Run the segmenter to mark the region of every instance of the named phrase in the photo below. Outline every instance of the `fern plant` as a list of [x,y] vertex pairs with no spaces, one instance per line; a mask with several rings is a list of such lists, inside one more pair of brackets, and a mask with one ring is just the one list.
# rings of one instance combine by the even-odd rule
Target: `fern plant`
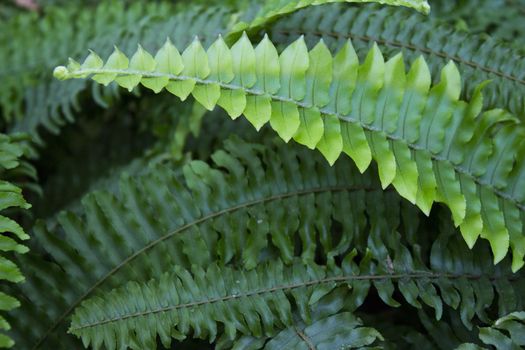
[[[278,54],[272,42],[266,36],[254,49],[247,36],[243,36],[229,49],[220,36],[206,52],[197,39],[181,55],[169,40],[154,57],[140,47],[130,60],[117,48],[105,63],[93,52],[82,65],[72,60],[68,67],[56,67],[55,76],[62,79],[92,75],[95,81],[105,84],[115,81],[120,85],[131,90],[140,83],[156,92],[164,88],[184,100],[191,93],[205,108],[212,110],[217,103],[234,119],[242,113],[259,130],[267,121],[284,141],[294,140],[311,148],[317,148],[332,165],[343,151],[350,156],[363,173],[373,158],[377,161],[383,189],[392,184],[401,195],[428,213],[434,201],[445,202],[450,208],[456,225],[460,227],[467,244],[472,247],[480,235],[491,243],[496,264],[504,257],[510,244],[513,250],[515,271],[522,266],[525,249],[520,212],[524,210],[522,202],[523,160],[522,140],[524,131],[513,116],[502,110],[481,111],[482,101],[481,84],[470,104],[460,100],[460,75],[453,62],[443,68],[440,83],[431,87],[430,72],[423,58],[418,59],[406,75],[402,55],[395,56],[385,63],[378,47],[374,45],[361,67],[350,41],[333,57],[322,40],[309,52],[302,37]],[[453,132],[444,133],[449,126]]]
[[38,1],[31,7],[1,6],[0,39],[2,59],[0,165],[4,190],[0,194],[3,225],[0,296],[0,346],[21,349],[362,349],[516,349],[524,345],[525,233],[525,60],[520,42],[520,3],[513,1],[338,0],[193,1],[189,2],[96,0],[88,2]]

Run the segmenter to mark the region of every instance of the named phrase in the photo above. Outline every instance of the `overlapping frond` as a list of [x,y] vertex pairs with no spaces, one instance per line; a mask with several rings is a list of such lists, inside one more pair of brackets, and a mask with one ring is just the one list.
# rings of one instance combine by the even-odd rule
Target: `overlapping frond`
[[[299,256],[306,262],[315,260],[317,252],[314,243],[319,236],[324,251],[333,253],[326,259],[333,260],[336,253],[346,250],[353,240],[360,249],[366,249],[367,220],[365,204],[369,195],[379,196],[381,202],[393,213],[398,213],[402,205],[401,198],[391,191],[384,193],[372,176],[362,177],[347,159],[328,169],[321,158],[302,154],[299,162],[297,154],[289,149],[273,152],[264,147],[235,143],[227,144],[228,153],[220,151],[211,156],[219,169],[211,168],[202,161],[194,161],[184,168],[184,182],[174,170],[159,165],[147,170],[147,175],[122,178],[117,195],[100,190],[83,198],[81,217],[69,211],[57,215],[57,224],[39,225],[34,231],[35,239],[56,263],[51,264],[31,257],[22,261],[28,280],[17,292],[28,300],[21,311],[13,314],[17,341],[29,348],[44,346],[51,347],[66,341],[60,332],[74,307],[93,293],[106,291],[128,280],[144,280],[159,275],[175,263],[189,269],[193,265],[206,266],[216,261],[220,264],[233,263],[252,270],[263,256],[269,259],[276,254],[287,264],[293,260],[297,248],[293,238],[298,235],[301,239]],[[407,231],[415,232],[417,211],[413,206],[403,206],[403,211],[410,220],[403,224]],[[335,218],[349,235],[330,235],[331,218]],[[394,229],[401,224],[399,217],[393,215],[385,225]],[[46,285],[54,291],[42,295],[38,286]],[[23,322],[28,318],[46,320],[36,324]]]
[[[273,338],[258,338],[251,336],[245,336],[234,341],[228,341],[225,336],[217,341],[216,350],[230,349],[235,350],[261,349],[272,350],[289,348],[298,349],[334,349],[338,348],[353,349],[369,349],[368,345],[374,348],[382,337],[378,331],[371,327],[363,326],[363,322],[353,314],[345,311],[335,314],[333,298],[327,297],[320,300],[316,310],[312,311],[311,322],[308,324],[295,314],[293,324],[289,327],[280,331]],[[338,297],[337,292],[332,295]]]
[[[3,213],[0,216],[0,251],[3,253],[0,256],[0,280],[16,283],[24,281],[24,277],[18,266],[6,254],[10,254],[14,253],[23,254],[27,252],[28,248],[24,245],[19,243],[20,240],[27,240],[29,237],[17,222],[5,215],[5,210],[11,208],[17,208],[28,209],[30,206],[23,197],[21,189],[15,185],[5,180],[0,180],[0,209]],[[4,177],[6,171],[17,168],[20,164],[19,159],[24,153],[23,148],[14,140],[4,134],[0,134],[0,174]],[[17,298],[0,291],[0,310],[5,311],[9,311],[21,305]],[[2,332],[10,329],[9,323],[5,320],[4,316],[0,315],[0,344],[0,348],[6,348],[14,346],[13,340]]]
[[[308,324],[312,323],[309,310],[317,301],[330,292],[338,282],[344,281],[344,276],[325,269],[314,264],[306,265],[298,261],[287,267],[281,261],[277,260],[259,266],[251,271],[241,271],[225,267],[211,266],[205,270],[199,268],[189,271],[176,267],[172,273],[144,285],[131,282],[124,287],[107,293],[104,297],[91,299],[78,308],[74,315],[70,332],[81,337],[85,346],[109,349],[154,349],[158,335],[163,345],[169,348],[172,337],[182,339],[191,331],[194,337],[215,341],[219,327],[223,327],[227,337],[234,340],[237,332],[251,335],[256,338],[275,334],[274,328],[289,327],[296,323],[293,318],[292,308],[297,307]],[[303,321],[291,329],[281,331],[266,345],[267,349],[295,349],[308,338],[313,344],[327,342],[334,345],[345,340],[350,340],[348,349],[368,345],[381,336],[373,329],[360,327],[360,322],[348,312],[315,322],[308,327]],[[322,335],[315,332],[323,329],[329,330]],[[339,320],[339,327],[334,327]],[[152,326],[142,327],[147,324]]]
[[[385,303],[396,308],[399,304],[393,297],[396,288],[407,303],[419,308],[425,303],[435,309],[436,319],[440,320],[445,304],[458,310],[464,324],[471,329],[470,321],[475,315],[488,322],[485,311],[495,300],[498,294],[500,312],[519,309],[523,300],[503,306],[509,300],[514,299],[508,294],[517,295],[524,282],[509,282],[509,277],[486,274],[490,269],[490,262],[484,261],[489,270],[484,270],[478,259],[470,252],[464,255],[466,247],[458,251],[458,237],[451,238],[450,233],[441,235],[431,249],[431,268],[425,267],[422,262],[400,243],[401,237],[388,240],[388,227],[373,224],[367,244],[369,249],[359,254],[356,249],[343,256],[341,266],[335,264],[321,265],[293,260],[287,265],[275,259],[249,271],[214,265],[206,268],[194,267],[188,270],[179,267],[157,279],[144,283],[131,282],[102,296],[89,299],[78,307],[73,317],[70,332],[82,338],[85,346],[110,349],[153,349],[157,335],[168,348],[172,338],[183,339],[190,334],[195,337],[214,341],[223,328],[222,343],[232,342],[241,345],[248,342],[255,350],[265,345],[270,348],[279,344],[302,342],[294,328],[299,326],[292,313],[297,312],[303,328],[312,322],[311,311],[322,297],[334,292],[339,302],[345,304],[347,309],[354,311],[361,305],[373,286]],[[378,337],[377,331],[361,329],[351,337],[361,339],[361,346],[368,345]],[[488,252],[479,250],[486,257]],[[371,220],[380,220],[379,215]],[[238,333],[245,336],[238,339]],[[321,340],[329,339],[320,335]]]
[[220,37],[206,51],[196,38],[181,55],[169,39],[154,57],[140,47],[130,60],[117,48],[106,62],[92,52],[81,65],[72,59],[68,67],[55,68],[55,76],[61,79],[91,77],[104,86],[114,81],[130,90],[140,84],[156,92],[165,89],[184,100],[191,94],[208,110],[220,105],[233,119],[242,114],[258,129],[267,123],[287,142],[292,139],[311,148],[317,148],[332,165],[343,152],[351,157],[361,171],[365,171],[373,159],[377,161],[382,188],[392,184],[401,195],[428,213],[434,201],[443,202],[450,208],[455,225],[459,227],[468,245],[472,247],[480,235],[491,243],[495,264],[503,259],[510,247],[513,253],[513,270],[523,267],[525,252],[525,236],[523,232],[525,191],[524,128],[513,116],[500,109],[482,111],[482,83],[469,102],[461,100],[461,76],[452,61],[442,69],[440,82],[432,86],[428,67],[423,57],[417,58],[407,74],[402,56],[396,55],[386,62],[375,44],[361,65],[349,40],[334,58],[322,40],[309,52],[302,37],[279,53],[267,36],[254,48],[246,35],[230,49]]
[[234,11],[229,8],[214,6],[207,8],[191,4],[174,4],[168,1],[151,3],[133,2],[129,4],[119,1],[102,1],[92,8],[78,10],[78,4],[63,4],[59,7],[49,7],[42,17],[35,13],[19,15],[4,23],[0,23],[0,59],[3,63],[0,72],[2,83],[0,87],[0,106],[2,110],[2,116],[8,123],[8,128],[13,131],[30,133],[37,140],[43,129],[57,134],[65,124],[73,122],[81,106],[82,93],[89,92],[95,101],[102,106],[107,106],[118,98],[118,90],[110,88],[102,89],[97,85],[79,81],[59,85],[49,72],[75,51],[80,55],[86,47],[104,53],[111,53],[115,39],[120,42],[122,50],[131,54],[139,41],[152,50],[160,48],[168,35],[172,41],[181,45],[187,45],[197,34],[204,42],[208,38],[215,38],[218,33],[223,33]]
[[305,0],[267,0],[261,2],[256,9],[252,9],[246,13],[247,17],[235,24],[229,33],[229,38],[236,39],[245,31],[250,32],[254,32],[269,24],[279,18],[304,8],[319,5],[342,2],[362,4],[372,2],[394,6],[403,6],[412,8],[425,14],[429,14],[430,6],[426,0]]
[[373,43],[377,43],[386,58],[392,57],[401,51],[406,59],[413,61],[422,54],[428,64],[434,79],[438,79],[442,67],[449,61],[453,61],[458,67],[462,75],[462,93],[468,101],[475,93],[477,85],[487,80],[492,81],[484,90],[485,99],[484,103],[486,108],[504,108],[518,116],[521,120],[525,120],[525,59],[522,52],[508,45],[481,34],[472,34],[460,30],[438,18],[428,18],[413,11],[385,6],[376,6],[372,4],[364,6],[344,6],[337,4],[327,6],[306,8],[279,21],[266,30],[273,42],[281,44],[290,44],[300,35],[304,35],[307,43],[312,46],[322,38],[330,49],[335,52],[351,39],[359,57],[364,57]]

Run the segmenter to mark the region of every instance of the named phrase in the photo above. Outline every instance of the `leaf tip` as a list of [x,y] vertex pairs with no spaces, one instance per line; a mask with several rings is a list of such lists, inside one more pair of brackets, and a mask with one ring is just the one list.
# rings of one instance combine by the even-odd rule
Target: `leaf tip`
[[69,73],[68,69],[64,66],[58,66],[54,69],[53,74],[53,76],[58,79],[60,80],[64,80],[68,79],[69,75]]

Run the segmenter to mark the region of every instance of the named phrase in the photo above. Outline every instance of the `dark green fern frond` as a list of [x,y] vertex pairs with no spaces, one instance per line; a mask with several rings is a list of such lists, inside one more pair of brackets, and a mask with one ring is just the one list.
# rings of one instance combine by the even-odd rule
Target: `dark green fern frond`
[[97,54],[91,53],[82,64],[71,60],[68,67],[57,67],[54,74],[61,79],[92,77],[97,82],[106,85],[113,81],[130,90],[140,83],[156,92],[166,89],[183,100],[191,94],[208,110],[219,104],[233,119],[242,114],[258,129],[267,123],[287,142],[292,139],[311,148],[317,148],[332,165],[343,152],[351,157],[361,171],[366,170],[372,159],[376,160],[383,189],[392,184],[401,195],[428,213],[434,201],[445,203],[451,210],[455,225],[459,226],[468,245],[472,247],[480,235],[491,243],[496,264],[512,249],[514,271],[524,266],[525,238],[523,230],[525,192],[524,129],[513,116],[500,109],[482,111],[482,84],[477,89],[470,103],[460,100],[461,78],[455,65],[451,62],[442,69],[440,82],[432,87],[429,69],[423,58],[418,58],[406,74],[402,55],[397,55],[386,62],[376,44],[361,65],[349,40],[334,58],[322,40],[309,52],[302,37],[278,54],[272,42],[266,36],[255,49],[244,35],[231,49],[219,38],[206,52],[197,38],[181,55],[169,39],[154,57],[140,47],[130,60],[117,48],[105,63]]
[[[0,23],[0,60],[5,63],[0,68],[0,76],[3,82],[0,88],[0,102],[3,118],[7,120],[9,129],[15,132],[26,132],[37,138],[42,128],[57,134],[64,124],[73,122],[81,106],[82,93],[91,90],[91,95],[100,106],[107,106],[119,96],[118,90],[111,88],[102,89],[98,86],[79,81],[65,84],[57,84],[50,73],[51,69],[72,54],[82,55],[87,48],[110,54],[115,39],[122,43],[121,49],[131,54],[139,41],[152,50],[158,49],[167,36],[180,45],[188,45],[196,34],[205,41],[214,39],[219,33],[223,33],[232,16],[233,11],[226,7],[214,7],[206,8],[194,5],[174,5],[170,2],[148,3],[134,2],[131,6],[119,1],[103,1],[93,8],[79,9],[77,5],[73,4],[47,8],[42,18],[34,14],[26,14],[18,16],[5,23]],[[17,34],[13,40],[13,32]]]
[[[29,237],[18,223],[5,215],[5,210],[9,208],[17,208],[28,209],[30,206],[23,197],[21,189],[13,184],[1,179],[0,184],[0,210],[3,212],[0,216],[0,250],[2,254],[0,257],[0,280],[16,283],[22,282],[25,278],[19,268],[10,258],[5,256],[6,252],[9,254],[14,253],[23,254],[27,252],[28,248],[17,241],[22,240],[27,240]],[[24,152],[20,144],[6,135],[0,133],[0,173],[5,177],[5,171],[15,169],[20,166],[20,158]],[[0,310],[5,311],[9,311],[20,306],[20,302],[17,298],[0,291]],[[0,328],[2,331],[0,334],[0,348],[6,348],[14,346],[14,341],[3,332],[10,329],[9,324],[1,314],[0,319]]]
[[439,78],[441,68],[451,60],[456,64],[462,75],[463,95],[468,101],[474,96],[477,86],[488,79],[492,81],[484,90],[485,99],[484,104],[486,108],[505,108],[518,116],[521,120],[525,120],[525,59],[522,53],[507,45],[483,35],[478,35],[461,32],[437,19],[428,18],[409,10],[371,5],[361,6],[343,6],[334,4],[325,6],[306,8],[278,22],[266,31],[274,43],[290,44],[300,35],[304,35],[307,43],[313,47],[321,37],[333,52],[340,48],[351,38],[359,57],[363,58],[374,43],[378,44],[387,59],[401,52],[409,61],[413,61],[421,55],[426,59],[435,81]]
[[471,342],[462,344],[455,349],[458,350],[483,350],[495,348],[497,349],[516,350],[522,349],[525,345],[525,313],[522,311],[511,313],[495,321],[491,326],[485,327],[479,327],[479,338],[483,345],[471,343]]
[[302,322],[280,332],[273,338],[263,345],[265,350],[291,349],[367,349],[383,337],[375,329],[368,327],[364,327],[361,321],[350,313],[346,312],[341,313],[317,320],[308,325]]
[[[310,312],[319,299],[333,291],[336,287],[348,285],[345,295],[338,294],[339,300],[343,300],[352,311],[358,308],[373,286],[385,303],[395,307],[399,305],[393,297],[395,285],[408,303],[421,308],[419,301],[435,308],[437,320],[441,318],[444,303],[458,309],[463,322],[471,328],[470,320],[478,311],[483,318],[484,310],[494,301],[493,286],[511,286],[505,276],[491,278],[481,269],[476,273],[465,273],[476,269],[468,266],[475,258],[468,258],[456,251],[459,242],[453,239],[452,252],[443,246],[450,236],[446,236],[433,246],[431,256],[432,270],[425,269],[399,242],[396,250],[389,250],[382,240],[387,234],[379,231],[387,227],[372,227],[368,244],[370,249],[361,256],[354,250],[342,259],[341,267],[331,264],[321,266],[314,263],[305,264],[296,259],[287,266],[277,259],[249,271],[213,265],[207,268],[193,267],[190,271],[176,266],[173,272],[146,283],[129,282],[126,286],[84,302],[76,311],[69,331],[82,338],[85,345],[90,345],[97,349],[104,345],[106,349],[132,348],[151,349],[158,334],[167,348],[172,338],[183,339],[190,334],[195,337],[214,341],[221,329],[230,341],[234,341],[239,333],[258,338],[273,337],[277,328],[287,328],[297,324],[292,315],[295,309],[306,324],[312,323]],[[269,344],[298,340],[293,329],[280,332]],[[379,336],[373,332],[371,337],[363,336],[361,346],[367,345]],[[516,294],[523,285],[523,280],[509,289]],[[388,262],[388,255],[392,253],[392,261]],[[508,297],[500,293],[500,298]]]
[[244,31],[252,33],[271,23],[279,18],[290,14],[301,9],[330,3],[346,2],[347,3],[358,3],[360,4],[374,2],[395,6],[403,6],[412,8],[423,13],[428,14],[430,10],[430,6],[426,0],[309,0],[305,1],[295,0],[265,0],[259,4],[255,3],[256,7],[245,12],[245,17],[241,21],[235,24],[229,33],[228,39],[237,40]]
[[432,3],[432,16],[442,22],[447,22],[458,28],[475,34],[488,35],[498,40],[503,41],[525,53],[525,29],[522,24],[523,18],[525,14],[525,2],[522,0],[481,0],[475,1],[453,0],[434,0]]
[[[288,266],[277,260],[259,266],[249,272],[213,265],[206,269],[196,268],[190,271],[175,267],[173,273],[165,275],[158,280],[142,285],[132,282],[99,298],[90,299],[77,309],[73,318],[70,332],[82,338],[85,345],[98,349],[104,345],[104,349],[154,349],[158,335],[163,345],[169,348],[172,337],[182,339],[192,330],[193,337],[215,341],[219,326],[232,341],[238,332],[258,337],[274,333],[274,327],[294,325],[292,310],[293,306],[302,311],[307,323],[300,323],[290,330],[280,331],[267,345],[267,349],[299,349],[305,338],[310,339],[313,344],[331,341],[334,345],[347,339],[352,348],[369,345],[381,335],[373,329],[360,327],[360,322],[348,312],[313,323],[308,310],[339,283],[346,280],[342,274],[330,271],[314,264],[305,265],[297,261]],[[328,332],[322,334],[315,334],[322,329]],[[156,325],[143,328],[143,324]],[[335,322],[342,322],[335,328]]]
[[479,329],[479,335],[480,339],[484,344],[493,346],[499,349],[522,349],[525,345],[525,312],[521,311],[511,313],[495,321],[491,327],[483,327]]
[[[336,167],[326,168],[320,157],[284,150],[275,153],[262,146],[252,146],[236,142],[227,144],[228,153],[220,150],[211,157],[221,170],[211,168],[202,161],[192,162],[184,168],[184,182],[176,171],[162,166],[153,167],[143,176],[123,176],[118,194],[98,191],[83,198],[83,213],[80,217],[71,212],[58,214],[56,224],[38,225],[33,234],[43,250],[56,261],[56,265],[26,258],[22,262],[30,281],[20,287],[19,294],[27,296],[28,306],[11,317],[17,328],[16,339],[26,347],[45,346],[51,347],[62,340],[58,332],[75,306],[92,294],[108,290],[128,280],[144,280],[159,275],[175,263],[189,269],[190,265],[205,266],[217,261],[221,264],[229,263],[252,269],[263,259],[279,256],[287,264],[296,257],[296,234],[300,240],[300,256],[305,262],[313,261],[318,253],[313,243],[319,236],[326,260],[333,261],[335,255],[346,250],[352,242],[360,250],[366,250],[367,218],[365,204],[367,196],[378,196],[391,213],[402,211],[408,220],[403,226],[407,232],[417,232],[417,210],[412,206],[402,206],[401,198],[390,191],[384,193],[372,176],[362,177],[348,160],[340,161]],[[338,221],[345,232],[351,232],[351,236],[331,235],[332,218]],[[39,293],[41,284],[53,289],[67,287],[68,293]],[[399,216],[386,216],[388,227],[395,228],[401,225]],[[44,321],[36,325],[23,322],[25,313]]]

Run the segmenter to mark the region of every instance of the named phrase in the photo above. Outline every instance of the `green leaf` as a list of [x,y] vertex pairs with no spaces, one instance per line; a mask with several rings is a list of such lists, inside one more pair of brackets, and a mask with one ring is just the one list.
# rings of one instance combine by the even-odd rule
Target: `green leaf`
[[280,68],[280,89],[278,93],[282,97],[296,100],[302,100],[306,94],[306,72],[309,66],[309,60],[308,51],[303,37],[302,36],[286,48],[279,56]]
[[269,121],[274,112],[271,101],[271,97],[267,95],[260,96],[246,96],[246,108],[243,112],[249,122],[253,124],[256,130],[260,130],[261,127]]
[[[110,71],[119,70],[124,70],[128,68],[129,60],[115,45],[113,53],[109,57],[103,67],[103,69]],[[117,78],[118,73],[100,73],[96,74],[91,78],[95,81],[106,86]],[[93,60],[95,65],[99,63],[99,62],[95,57]]]
[[273,44],[269,39],[266,34],[262,40],[255,49],[256,65],[256,81],[254,88],[271,94],[278,93],[280,86],[280,64],[278,52]]
[[437,195],[436,194],[437,184],[433,169],[432,162],[430,155],[420,152],[413,152],[413,157],[416,163],[418,176],[418,180],[416,198],[416,205],[427,215],[429,215],[431,209],[434,201]]
[[[208,65],[207,55],[202,46],[197,38],[195,38],[192,43],[184,51],[181,57],[183,68],[180,74],[185,77],[183,80],[178,80],[170,82],[166,87],[168,91],[177,96],[184,101],[193,90],[196,82],[194,78],[205,78],[210,72]],[[178,63],[173,63],[176,68]]]
[[233,82],[237,85],[247,88],[252,87],[256,82],[256,56],[255,51],[247,35],[244,33],[241,37],[231,48],[231,54],[233,58],[233,66],[234,78]]
[[300,117],[298,109],[296,105],[292,103],[288,102],[275,102],[271,101],[271,110],[270,125],[279,135],[287,143],[297,131],[300,125]]
[[[300,123],[298,129],[293,137],[295,141],[306,146],[311,149],[315,149],[319,142],[323,136],[324,130],[324,125],[323,120],[321,117],[321,113],[316,109],[311,109],[299,108]],[[339,156],[339,153],[336,155]]]
[[156,70],[158,72],[164,74],[158,77],[151,78],[147,77],[143,77],[141,82],[144,86],[152,90],[156,93],[160,92],[165,86],[168,91],[175,88],[169,84],[173,84],[167,75],[177,75],[181,73],[184,67],[182,61],[182,57],[177,49],[168,38],[165,43],[155,56]]
[[[148,72],[155,70],[156,64],[154,58],[139,45],[138,49],[132,57],[129,63],[129,69],[132,70]],[[134,75],[128,75],[121,77],[117,77],[115,80],[118,84],[124,88],[128,89],[130,91],[139,84],[143,76],[139,74]]]
[[372,154],[372,157],[377,161],[380,181],[383,189],[392,183],[396,176],[396,160],[394,154],[391,150],[389,142],[385,136],[377,133],[365,132]]

